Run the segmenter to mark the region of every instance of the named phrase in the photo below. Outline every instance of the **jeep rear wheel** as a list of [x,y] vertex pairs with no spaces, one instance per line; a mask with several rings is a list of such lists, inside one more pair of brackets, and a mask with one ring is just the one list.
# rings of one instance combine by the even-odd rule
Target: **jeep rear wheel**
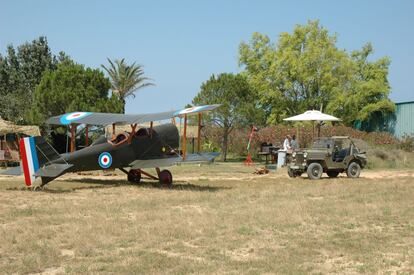
[[323,171],[323,168],[321,164],[317,163],[312,163],[308,166],[307,171],[307,172],[309,179],[314,180],[320,179],[322,175]]
[[339,172],[337,171],[328,171],[327,174],[330,178],[334,178],[338,176],[339,174]]
[[358,178],[360,175],[361,169],[360,165],[356,162],[351,162],[348,167],[346,172],[348,177],[351,178]]

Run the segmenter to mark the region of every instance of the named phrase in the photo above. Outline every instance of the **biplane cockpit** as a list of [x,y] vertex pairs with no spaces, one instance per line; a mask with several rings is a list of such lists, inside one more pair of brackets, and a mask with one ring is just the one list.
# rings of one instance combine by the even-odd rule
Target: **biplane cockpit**
[[122,144],[128,140],[130,134],[127,132],[122,132],[124,133],[120,133],[113,138],[114,139],[109,140],[110,143],[114,145],[118,145]]

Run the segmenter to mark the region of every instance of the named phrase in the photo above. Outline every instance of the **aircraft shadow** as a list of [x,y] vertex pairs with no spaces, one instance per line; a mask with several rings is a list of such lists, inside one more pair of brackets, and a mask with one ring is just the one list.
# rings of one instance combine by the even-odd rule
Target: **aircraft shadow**
[[[139,188],[150,188],[172,190],[192,191],[207,192],[216,192],[222,190],[231,189],[231,187],[227,187],[225,186],[221,187],[205,185],[198,185],[185,181],[175,181],[171,187],[161,184],[157,181],[146,180],[139,183],[131,183],[125,180],[117,180],[95,179],[67,179],[66,182],[76,183],[93,184],[93,185],[70,187],[69,193],[72,189],[72,191],[85,189],[90,189],[109,188],[125,186],[133,186]],[[48,189],[47,185],[43,191],[52,193],[67,192],[67,190],[60,190]]]

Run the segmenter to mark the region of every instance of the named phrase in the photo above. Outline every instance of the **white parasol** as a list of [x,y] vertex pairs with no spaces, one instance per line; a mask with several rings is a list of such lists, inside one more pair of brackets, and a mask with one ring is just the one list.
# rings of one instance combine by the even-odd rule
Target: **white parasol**
[[331,115],[325,114],[319,111],[315,110],[309,110],[305,112],[299,115],[298,115],[283,119],[285,121],[339,121],[342,120]]
[[[318,121],[338,121],[342,120],[331,115],[325,114],[320,111],[314,110],[309,110],[299,115],[298,115],[283,119],[285,121],[313,121],[311,122]],[[319,124],[318,131],[318,138],[320,135],[320,126]],[[314,130],[314,125],[313,127],[313,132]],[[314,132],[313,135],[314,137]]]

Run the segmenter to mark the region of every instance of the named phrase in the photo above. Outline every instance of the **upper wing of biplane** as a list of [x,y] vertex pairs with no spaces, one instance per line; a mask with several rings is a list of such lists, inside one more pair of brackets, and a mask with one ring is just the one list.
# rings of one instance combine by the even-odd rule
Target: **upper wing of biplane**
[[214,105],[196,106],[189,108],[178,110],[158,113],[146,114],[124,114],[106,113],[84,112],[74,112],[52,117],[46,121],[47,124],[62,125],[79,124],[83,124],[101,126],[106,126],[112,124],[140,124],[153,121],[158,121],[168,119],[175,117],[181,117],[188,114],[189,115],[203,112],[207,112],[218,108],[221,104],[216,104]]

